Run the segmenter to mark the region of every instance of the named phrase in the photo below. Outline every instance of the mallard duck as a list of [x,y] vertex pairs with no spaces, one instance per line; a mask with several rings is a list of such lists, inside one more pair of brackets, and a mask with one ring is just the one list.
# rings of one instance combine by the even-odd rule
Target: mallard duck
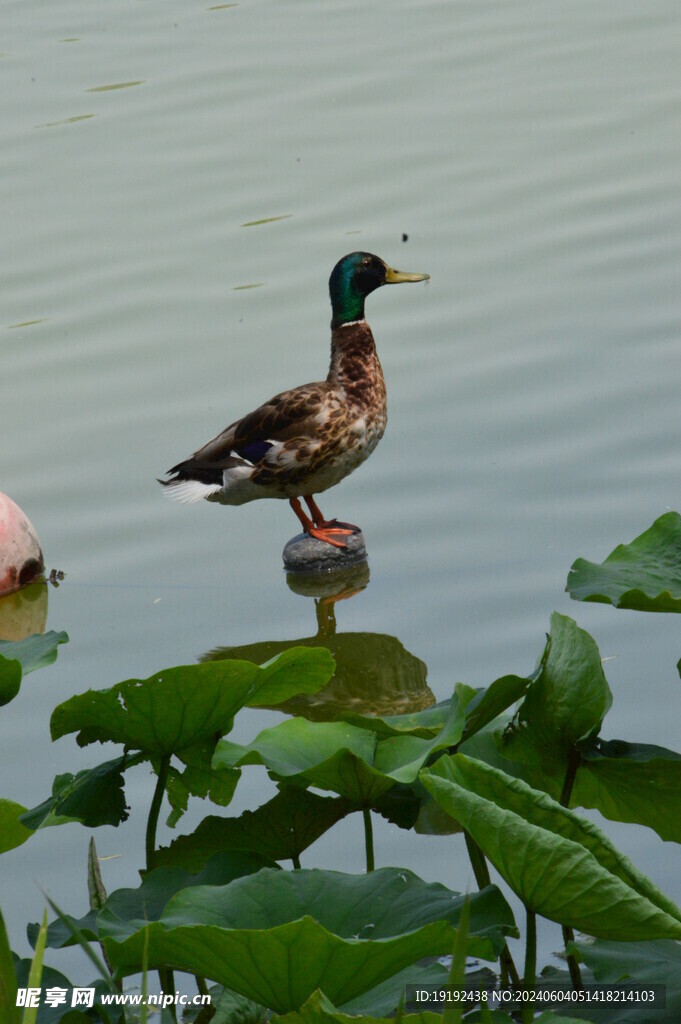
[[[161,482],[169,496],[185,504],[201,499],[235,506],[260,498],[288,499],[306,534],[337,547],[348,546],[343,538],[360,531],[354,524],[325,519],[313,496],[337,484],[369,457],[382,437],[387,423],[386,388],[371,329],[364,318],[364,299],[381,285],[425,281],[430,275],[406,273],[389,268],[379,257],[363,251],[345,255],[334,267],[329,282],[332,310],[330,367],[326,380],[286,390],[244,417],[236,421],[192,455],[167,472],[172,478]],[[305,499],[310,515],[304,511],[299,498]]]

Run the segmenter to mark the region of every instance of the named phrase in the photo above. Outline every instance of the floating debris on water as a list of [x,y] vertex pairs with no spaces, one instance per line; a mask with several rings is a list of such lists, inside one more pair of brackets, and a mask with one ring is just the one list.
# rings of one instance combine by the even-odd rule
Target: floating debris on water
[[47,318],[41,318],[7,325],[7,329],[17,329],[39,324],[45,322]]
[[243,223],[239,226],[245,227],[256,226],[271,223],[282,220],[289,219],[294,215],[289,214],[287,215],[281,215],[264,218]]
[[97,116],[93,113],[87,113],[89,114],[77,115],[53,122],[49,122],[36,125],[35,128],[47,128],[76,123]]
[[138,81],[133,81],[109,84],[90,88],[85,91],[89,93],[96,93],[119,90],[138,86],[142,84],[146,84],[144,80],[136,80]]

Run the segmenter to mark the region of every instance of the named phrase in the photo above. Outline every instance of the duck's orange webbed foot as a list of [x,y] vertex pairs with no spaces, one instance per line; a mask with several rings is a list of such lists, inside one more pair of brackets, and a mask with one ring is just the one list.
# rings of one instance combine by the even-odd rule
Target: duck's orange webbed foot
[[328,528],[332,529],[336,532],[343,533],[347,535],[357,534],[361,532],[361,527],[335,519],[330,521],[325,521],[320,524],[323,528]]
[[361,532],[360,528],[356,525],[340,521],[336,519],[329,521],[325,519],[321,511],[315,501],[313,495],[306,495],[304,498],[310,510],[315,527],[330,531],[338,534],[349,535],[355,534]]
[[312,514],[312,519],[305,514],[298,498],[292,498],[288,500],[300,522],[305,533],[310,536],[336,547],[347,548],[347,543],[340,538],[350,536],[359,532],[359,528],[353,525],[335,520],[326,521],[312,496],[305,496],[305,500],[309,507]]
[[343,540],[339,539],[339,536],[344,534],[347,535],[349,531],[344,531],[332,529],[327,529],[311,525],[309,529],[304,531],[310,536],[336,547],[346,549],[348,544]]

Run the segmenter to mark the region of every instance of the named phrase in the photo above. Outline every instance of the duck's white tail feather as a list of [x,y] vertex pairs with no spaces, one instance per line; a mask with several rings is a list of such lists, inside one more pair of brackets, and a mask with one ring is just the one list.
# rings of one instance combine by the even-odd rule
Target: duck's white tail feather
[[208,498],[222,489],[221,485],[217,483],[208,484],[197,480],[189,479],[180,479],[164,483],[164,492],[166,496],[180,503],[193,503]]

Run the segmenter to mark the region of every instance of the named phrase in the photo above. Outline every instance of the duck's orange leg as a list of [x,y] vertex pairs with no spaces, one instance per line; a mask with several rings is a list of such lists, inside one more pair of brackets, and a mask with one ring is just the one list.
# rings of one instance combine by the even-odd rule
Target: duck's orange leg
[[353,524],[339,521],[335,519],[330,521],[325,520],[324,516],[315,501],[313,495],[304,495],[304,499],[310,510],[315,526],[323,529],[327,529],[339,534],[348,535],[361,532],[359,527]]
[[299,498],[290,498],[289,502],[292,508],[299,520],[305,533],[315,538],[334,546],[341,548],[346,548],[347,544],[343,541],[335,538],[340,535],[349,535],[354,531],[337,528],[331,524],[318,525],[304,513]]

